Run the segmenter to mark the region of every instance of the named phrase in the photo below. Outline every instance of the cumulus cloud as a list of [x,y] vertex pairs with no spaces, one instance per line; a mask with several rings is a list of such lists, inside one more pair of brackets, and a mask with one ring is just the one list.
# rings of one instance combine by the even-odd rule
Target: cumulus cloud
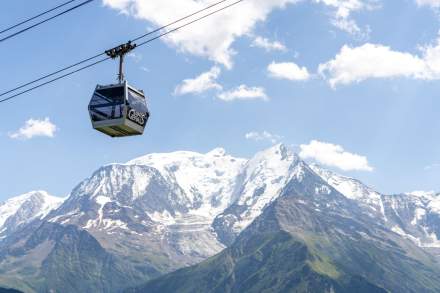
[[311,159],[323,165],[338,168],[344,171],[368,171],[370,172],[374,170],[369,164],[367,158],[363,156],[345,151],[342,146],[313,140],[308,144],[304,144],[300,145],[300,151],[299,155],[304,159]]
[[246,100],[262,100],[266,101],[270,99],[269,98],[265,92],[265,89],[261,87],[249,87],[245,85],[240,85],[240,86],[232,90],[223,92],[216,96],[223,101]]
[[252,47],[256,47],[264,49],[269,52],[272,51],[280,51],[284,52],[288,50],[287,49],[285,45],[278,41],[270,41],[269,39],[258,36],[258,37],[255,38],[251,45]]
[[227,91],[222,91],[223,87],[216,81],[220,74],[221,70],[218,66],[214,66],[207,72],[201,74],[193,79],[186,79],[179,85],[175,88],[174,95],[196,94],[200,94],[209,90],[218,90],[217,98],[224,101],[245,100],[269,100],[264,88],[260,87],[250,87],[246,85],[241,85],[237,87]]
[[296,64],[291,62],[278,63],[272,62],[267,69],[270,76],[276,78],[281,79],[285,79],[293,81],[303,81],[307,80],[311,77],[306,67],[300,67]]
[[9,134],[9,137],[13,139],[21,139],[26,140],[31,139],[35,137],[46,137],[53,138],[57,129],[56,125],[52,123],[48,117],[43,120],[34,119],[30,119],[24,123],[26,124],[18,130]]
[[402,77],[426,80],[440,79],[440,37],[434,44],[420,47],[421,56],[415,55],[405,52],[394,51],[389,47],[378,44],[372,44],[368,43],[358,47],[343,46],[335,58],[319,66],[319,73],[326,78],[333,87],[339,84],[345,85],[355,82],[359,82],[373,78],[393,78]]
[[416,0],[417,5],[422,6],[429,6],[433,8],[440,8],[440,0]]
[[[232,45],[236,39],[252,33],[257,23],[264,22],[273,10],[283,8],[287,5],[301,2],[320,3],[335,10],[333,23],[341,29],[354,33],[362,31],[350,17],[353,12],[371,8],[370,2],[375,0],[253,0],[242,2],[236,6],[209,17],[194,25],[164,37],[165,42],[183,52],[204,57],[230,68],[233,64],[234,51]],[[174,20],[190,14],[212,4],[212,0],[165,0],[157,1],[135,0],[103,0],[104,5],[140,19],[145,20],[156,26],[163,26]],[[231,0],[219,6],[211,8],[205,14],[216,10],[220,7],[235,2]],[[196,19],[200,14],[184,21],[189,22]]]
[[214,65],[209,71],[202,74],[193,79],[185,79],[181,84],[176,87],[175,91],[175,95],[182,95],[194,93],[195,94],[199,94],[209,90],[214,89],[221,90],[222,86],[216,82],[216,81],[219,76],[221,72],[220,68]]
[[267,141],[273,144],[275,144],[279,142],[282,138],[281,136],[274,134],[271,133],[267,131],[259,132],[254,131],[247,133],[245,136],[246,139],[255,141],[259,142],[260,141]]

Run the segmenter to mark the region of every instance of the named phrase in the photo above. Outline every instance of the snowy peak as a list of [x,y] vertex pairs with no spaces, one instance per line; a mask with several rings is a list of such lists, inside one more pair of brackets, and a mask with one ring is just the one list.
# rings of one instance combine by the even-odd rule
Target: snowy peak
[[292,149],[288,147],[283,144],[279,144],[258,153],[251,159],[247,162],[247,168],[257,167],[261,168],[262,167],[268,168],[272,170],[285,170],[285,167],[293,164],[291,163],[296,163],[300,160],[298,156],[294,153]]
[[216,148],[206,154],[207,156],[220,157],[224,157],[226,154],[226,150],[223,148]]
[[185,193],[193,205],[193,212],[204,214],[209,217],[213,217],[227,207],[230,203],[236,182],[236,178],[241,171],[246,161],[245,159],[239,158],[235,158],[226,154],[225,150],[221,148],[217,148],[205,154],[183,151],[171,153],[159,153],[147,155],[128,162],[127,165],[139,165],[148,166],[157,169],[162,175],[166,179],[180,187]]
[[253,205],[257,200],[260,205],[265,205],[272,200],[293,176],[298,176],[301,172],[301,168],[297,169],[300,159],[293,151],[282,144],[278,144],[273,147],[258,153],[251,159],[247,163],[242,174],[243,178],[243,187],[238,193],[239,198],[237,203],[240,205]]
[[82,182],[72,193],[73,196],[82,196],[86,195],[91,198],[95,198],[101,196],[107,196],[111,200],[117,200],[124,204],[130,204],[137,199],[143,196],[151,186],[155,180],[163,180],[159,172],[155,169],[147,166],[113,164],[102,167],[89,178]]
[[53,222],[74,224],[85,228],[108,229],[116,227],[123,227],[133,222],[145,220],[144,226],[148,225],[149,217],[156,213],[172,216],[182,213],[186,213],[192,205],[191,201],[186,197],[183,190],[172,182],[164,178],[158,170],[152,167],[144,165],[113,164],[102,167],[89,178],[85,180],[73,190],[70,197],[55,212],[50,215],[48,220]]
[[[87,229],[101,229],[114,231],[116,227],[127,227],[141,219],[145,220],[142,226],[161,225],[157,229],[175,229],[176,225],[211,225],[215,218],[232,206],[243,206],[243,213],[238,216],[242,219],[234,229],[240,231],[255,219],[267,205],[273,201],[292,178],[300,180],[306,166],[290,148],[279,144],[257,154],[250,160],[232,157],[223,148],[217,148],[204,154],[186,151],[148,154],[123,164],[113,164],[102,167],[89,178],[82,182],[72,193],[70,198],[54,213],[50,215],[50,220],[64,224],[68,223],[78,225]],[[134,215],[129,220],[127,214]]]
[[65,224],[73,224],[88,229],[102,229],[108,231],[136,225],[144,230],[150,229],[151,225],[170,226],[185,223],[189,224],[198,223],[210,225],[215,217],[229,206],[236,184],[236,180],[244,165],[246,160],[227,155],[224,149],[218,148],[205,154],[183,151],[168,153],[159,153],[146,155],[130,161],[124,164],[111,164],[101,168],[75,188],[70,197],[56,212],[50,215],[49,221]]
[[49,195],[46,191],[33,191],[28,193],[18,196],[12,198],[3,203],[0,203],[0,236],[15,229],[20,226],[36,219],[40,219],[44,217],[52,210],[57,208],[62,203],[64,199]]
[[308,166],[289,148],[282,144],[278,144],[268,149],[258,153],[245,164],[242,171],[237,179],[236,187],[232,204],[221,214],[216,218],[213,225],[224,243],[228,243],[262,213],[263,209],[279,197],[282,191],[291,180],[302,181]]

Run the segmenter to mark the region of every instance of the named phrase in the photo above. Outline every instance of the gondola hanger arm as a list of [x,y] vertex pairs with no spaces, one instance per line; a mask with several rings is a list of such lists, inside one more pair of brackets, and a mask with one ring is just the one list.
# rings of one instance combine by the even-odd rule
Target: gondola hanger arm
[[105,51],[106,55],[113,59],[115,59],[119,57],[119,70],[118,79],[119,83],[123,83],[125,81],[124,70],[124,66],[123,68],[124,62],[124,56],[134,49],[135,49],[137,45],[136,44],[131,42],[132,41],[129,41],[126,43]]

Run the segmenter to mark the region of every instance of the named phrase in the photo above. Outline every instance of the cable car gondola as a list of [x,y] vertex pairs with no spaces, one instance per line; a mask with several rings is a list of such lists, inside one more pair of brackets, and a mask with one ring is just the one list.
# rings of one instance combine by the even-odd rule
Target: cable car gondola
[[112,137],[121,137],[137,135],[142,135],[149,118],[150,114],[147,106],[144,92],[133,87],[128,84],[124,77],[123,70],[124,55],[136,47],[129,42],[105,52],[107,55],[114,59],[120,57],[118,83],[109,85],[97,85],[88,107],[89,112],[93,128]]

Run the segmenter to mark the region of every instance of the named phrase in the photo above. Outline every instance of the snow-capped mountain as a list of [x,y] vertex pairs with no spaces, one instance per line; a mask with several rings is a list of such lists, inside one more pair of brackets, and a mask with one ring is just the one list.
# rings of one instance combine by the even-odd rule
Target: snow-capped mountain
[[[279,194],[284,186],[293,178],[301,179],[302,169],[307,167],[293,152],[283,145],[278,145],[259,153],[250,160],[232,157],[219,148],[204,154],[183,151],[165,154],[151,154],[135,159],[123,164],[112,164],[101,168],[75,188],[68,199],[57,209],[46,217],[46,221],[66,225],[74,225],[91,233],[105,248],[124,256],[131,255],[142,256],[148,263],[154,255],[166,252],[163,263],[159,265],[162,270],[168,271],[180,266],[198,262],[220,251],[257,217]],[[150,250],[140,250],[140,243],[150,246]]]
[[[74,189],[70,197],[60,208],[49,215],[47,220],[55,223],[75,225],[87,230],[107,248],[113,250],[117,253],[143,255],[147,261],[155,254],[167,252],[162,270],[170,270],[183,265],[197,262],[222,250],[225,246],[218,239],[211,225],[215,217],[230,205],[238,176],[247,160],[228,156],[223,149],[216,149],[205,154],[190,152],[178,152],[167,154],[152,154],[135,159],[127,163],[104,166]],[[133,249],[132,245],[139,246],[138,243],[149,244],[151,251],[140,251],[139,247]],[[116,245],[123,241],[130,249]]]
[[419,246],[427,249],[434,250],[436,254],[440,254],[440,195],[433,192],[413,192],[404,194],[390,195],[381,194],[357,180],[352,178],[346,177],[325,169],[317,165],[311,165],[311,168],[329,184],[348,198],[357,201],[364,208],[394,232],[412,241]]
[[33,191],[28,193],[8,199],[5,203],[0,203],[0,239],[6,237],[7,234],[12,232],[19,227],[28,223],[36,219],[42,219],[52,210],[57,208],[63,202],[62,198],[49,195],[46,191]]
[[[177,152],[169,154],[151,154],[132,160],[125,164],[115,164],[103,167],[73,191],[69,199],[50,220],[64,224],[73,223],[91,231],[96,230],[112,231],[126,229],[132,222],[136,223],[138,230],[129,229],[139,234],[153,230],[166,236],[167,241],[181,253],[191,256],[198,254],[202,257],[210,256],[222,249],[256,218],[268,204],[276,198],[287,183],[294,178],[300,179],[306,165],[291,150],[280,144],[259,153],[249,160],[232,157],[219,148],[205,154],[190,152]],[[119,212],[126,209],[135,214],[135,218],[127,221],[116,214],[109,215],[116,208]],[[91,213],[78,213],[74,211],[85,211],[93,206],[96,211],[95,216],[88,217]],[[139,229],[144,224],[144,232]]]
[[281,192],[246,229],[242,231],[232,244],[215,256],[201,263],[146,282],[129,292],[317,292],[359,292],[372,293],[401,292],[440,292],[440,264],[432,256],[409,240],[391,231],[355,201],[343,195],[327,183],[308,167],[304,165],[299,176],[296,176],[286,184]]
[[[225,150],[221,148],[217,148],[206,154],[202,154],[191,152],[178,152],[170,154],[153,154],[138,158],[127,163],[127,165],[148,166],[156,169],[169,182],[181,189],[187,203],[188,213],[201,216],[211,220],[230,205],[233,200],[234,191],[238,182],[237,178],[246,162],[246,160],[241,158],[235,158],[226,154]],[[163,218],[162,215],[157,215],[156,219],[159,221],[167,220],[167,217]]]
[[292,150],[281,144],[258,153],[244,164],[239,175],[236,179],[236,188],[233,195],[233,200],[226,210],[216,217],[214,224],[216,231],[223,243],[230,244],[240,232],[244,229],[257,217],[261,214],[264,208],[279,196],[282,190],[288,182],[294,179],[301,181],[304,171],[307,167]]
[[[383,195],[357,180],[340,175],[315,165],[308,165],[286,146],[280,144],[258,153],[250,159],[236,158],[217,148],[205,154],[186,151],[146,155],[124,163],[103,166],[74,188],[69,197],[61,204],[45,194],[34,199],[31,195],[20,197],[33,199],[31,204],[18,203],[18,199],[11,199],[7,205],[0,206],[0,220],[7,216],[8,227],[25,227],[5,238],[0,248],[0,270],[5,267],[10,268],[32,262],[36,271],[41,270],[40,276],[48,275],[46,271],[62,271],[69,275],[71,267],[58,267],[64,258],[75,259],[87,259],[89,263],[98,263],[98,268],[92,266],[87,268],[93,274],[100,270],[99,263],[106,259],[105,275],[109,276],[116,272],[130,271],[130,275],[118,274],[118,280],[135,285],[149,279],[182,267],[198,263],[232,245],[242,231],[246,229],[284,194],[295,194],[300,196],[293,201],[300,212],[302,208],[316,216],[323,212],[342,221],[355,217],[365,227],[371,226],[373,232],[379,224],[381,233],[388,231],[396,237],[401,237],[426,250],[437,249],[440,232],[440,196],[432,194]],[[103,290],[102,281],[91,281],[87,290]],[[312,231],[322,229],[312,222],[300,223]],[[21,272],[30,279],[36,276],[28,275],[28,267]],[[41,219],[41,223],[27,224],[33,219]],[[11,208],[23,205],[23,211]],[[46,253],[35,255],[39,250]],[[85,272],[83,266],[77,271]]]
[[[72,224],[90,232],[109,248],[113,248],[115,235],[124,235],[125,240],[136,243],[159,238],[153,246],[166,247],[183,258],[177,262],[189,263],[196,262],[218,252],[233,241],[237,235],[262,213],[265,207],[275,200],[290,181],[301,181],[306,170],[312,170],[327,183],[348,198],[357,202],[368,215],[382,222],[395,232],[412,239],[422,247],[440,247],[440,229],[436,220],[440,213],[440,196],[428,193],[414,193],[402,195],[383,195],[355,179],[340,175],[314,164],[308,166],[289,147],[279,144],[257,154],[249,160],[230,156],[221,147],[204,154],[186,151],[150,154],[132,160],[126,163],[108,165],[101,168],[75,188],[68,199],[56,210],[51,213],[45,220],[63,225]],[[33,193],[12,199],[0,207],[2,219],[17,214],[8,221],[19,224],[27,223],[21,219],[43,218],[53,208],[60,204],[60,200],[41,192],[39,197]],[[31,217],[17,209],[25,199],[34,199],[36,209],[26,208],[35,214]]]

